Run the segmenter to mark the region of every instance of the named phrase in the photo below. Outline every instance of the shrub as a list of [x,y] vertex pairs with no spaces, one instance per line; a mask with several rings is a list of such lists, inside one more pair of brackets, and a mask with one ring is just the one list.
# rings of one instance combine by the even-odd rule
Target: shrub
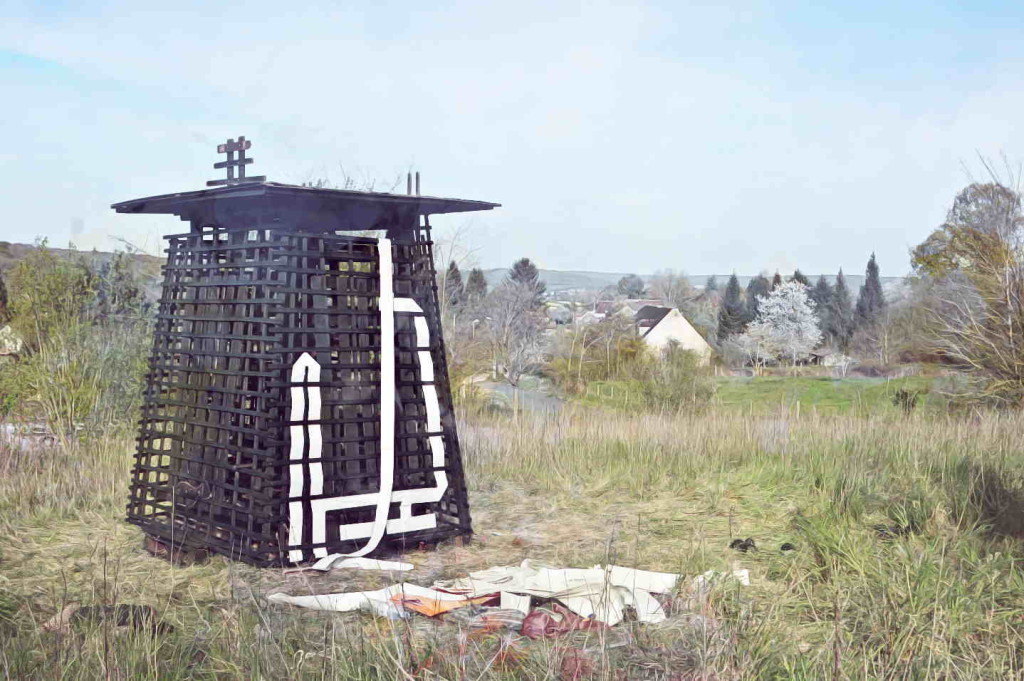
[[59,436],[67,437],[80,428],[107,428],[133,422],[139,403],[151,328],[150,318],[144,305],[133,261],[121,253],[101,264],[75,252],[67,258],[48,249],[44,241],[14,268],[11,278],[11,325],[26,347],[18,362],[8,365],[0,376],[0,402],[23,418],[43,418]]
[[917,407],[921,395],[921,391],[906,389],[908,388],[899,388],[894,393],[891,399],[894,406],[899,407],[904,413],[909,414]]
[[702,409],[709,404],[715,393],[715,384],[706,368],[700,365],[700,359],[696,353],[683,349],[673,342],[662,352],[660,357],[649,354],[645,361],[637,364],[640,391],[649,409],[676,411],[682,410],[691,411]]
[[28,353],[38,349],[43,339],[55,333],[62,333],[79,322],[96,297],[96,278],[83,257],[77,254],[71,258],[64,258],[51,251],[44,240],[13,268],[9,281],[11,289],[9,307],[11,326],[24,343]]
[[571,393],[581,393],[591,381],[621,380],[635,377],[637,371],[636,364],[644,362],[645,346],[638,337],[630,320],[613,317],[595,324],[575,326],[562,332],[557,339],[544,371],[561,389]]

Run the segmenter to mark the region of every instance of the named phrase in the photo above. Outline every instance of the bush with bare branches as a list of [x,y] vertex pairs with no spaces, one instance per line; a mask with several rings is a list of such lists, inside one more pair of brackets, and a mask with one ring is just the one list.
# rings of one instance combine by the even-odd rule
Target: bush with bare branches
[[1015,406],[1024,403],[1024,218],[1019,191],[996,182],[971,184],[957,196],[944,224],[913,250],[913,264],[920,275],[930,280],[934,293],[931,297],[929,336],[937,354],[977,380],[972,383],[978,387],[973,397]]

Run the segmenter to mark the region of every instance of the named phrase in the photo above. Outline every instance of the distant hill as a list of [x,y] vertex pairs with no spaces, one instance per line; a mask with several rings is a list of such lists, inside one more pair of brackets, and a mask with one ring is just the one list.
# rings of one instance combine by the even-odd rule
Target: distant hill
[[[626,273],[614,273],[583,271],[542,270],[539,273],[540,278],[546,285],[548,290],[554,292],[576,289],[591,290],[599,290],[607,286],[615,286]],[[497,268],[484,271],[488,285],[492,287],[499,284],[507,274],[508,270],[503,268]],[[864,274],[845,275],[848,287],[854,295],[864,283]],[[689,282],[697,288],[702,288],[710,275],[685,275]],[[720,287],[724,288],[731,274],[715,274]],[[745,287],[755,275],[737,275],[741,285]],[[902,277],[881,277],[883,284],[895,283],[901,281]],[[834,283],[836,277],[833,273],[824,275],[829,283]],[[819,275],[807,274],[808,279],[813,283],[817,281]],[[650,281],[653,275],[640,275],[646,282]]]
[[[614,287],[626,273],[583,271],[543,270],[538,271],[541,279],[547,285],[547,290],[554,293],[571,290],[581,290],[598,291],[609,286]],[[149,296],[154,299],[158,298],[161,281],[161,268],[164,258],[138,253],[134,257],[139,266],[139,271]],[[38,247],[32,245],[0,241],[0,273],[12,267],[28,253]],[[76,253],[102,262],[112,257],[113,253],[96,251],[73,251],[68,249],[50,248],[54,252],[64,258]],[[489,287],[497,286],[509,272],[503,267],[483,271]],[[855,295],[864,281],[864,274],[846,275],[849,290]],[[710,275],[686,275],[691,284],[701,289]],[[883,277],[881,282],[888,288],[901,281],[902,277]],[[730,274],[716,274],[719,286],[724,288]],[[754,275],[737,275],[741,285],[745,287]],[[830,283],[834,283],[835,275],[829,274],[825,277]],[[818,279],[818,275],[807,275],[812,284]],[[648,283],[653,275],[640,275]]]
[[[560,291],[576,289],[598,290],[609,285],[614,286],[626,273],[613,273],[577,271],[539,270],[540,279],[545,283],[549,291]],[[500,283],[508,273],[508,269],[498,268],[484,271],[488,286],[492,288]]]

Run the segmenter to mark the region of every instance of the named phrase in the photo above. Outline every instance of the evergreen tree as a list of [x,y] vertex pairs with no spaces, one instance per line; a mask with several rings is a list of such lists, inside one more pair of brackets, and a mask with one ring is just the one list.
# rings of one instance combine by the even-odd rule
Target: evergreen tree
[[840,269],[833,289],[828,312],[829,325],[827,332],[833,343],[841,349],[846,349],[853,334],[854,326],[854,318],[849,290],[843,273]]
[[885,305],[884,297],[880,280],[879,271],[875,254],[872,253],[867,265],[865,282],[860,290],[856,305],[856,323],[858,327],[871,325],[877,320]]
[[476,302],[483,299],[486,295],[488,290],[486,279],[483,272],[480,268],[473,268],[468,275],[465,286],[465,296],[468,301]]
[[734,272],[728,281],[719,311],[717,338],[721,342],[732,336],[742,332],[746,322],[745,315],[746,311],[740,285],[737,277]]
[[718,285],[716,275],[712,275],[707,278],[704,289],[705,293],[712,293],[717,292],[719,288]]
[[828,337],[829,335],[830,323],[829,316],[832,298],[834,293],[832,287],[822,274],[817,281],[814,287],[810,289],[809,295],[811,299],[815,304],[815,309],[819,322],[819,326]]
[[449,263],[444,280],[444,296],[447,304],[453,306],[459,305],[464,300],[465,288],[462,278],[461,272],[454,260]]
[[8,294],[3,275],[0,272],[0,325],[5,324],[9,317],[8,300]]
[[760,298],[768,295],[772,288],[770,280],[762,273],[751,279],[746,288],[746,322],[749,323],[756,319],[759,310]]
[[811,285],[809,280],[798,268],[794,272],[790,280],[801,284],[810,289]]
[[783,283],[783,279],[777,270],[771,282],[771,289],[773,290],[779,287]]
[[522,258],[514,263],[507,277],[509,281],[527,286],[535,291],[533,303],[533,308],[539,308],[543,300],[543,294],[547,287],[540,281],[538,269],[529,258]]

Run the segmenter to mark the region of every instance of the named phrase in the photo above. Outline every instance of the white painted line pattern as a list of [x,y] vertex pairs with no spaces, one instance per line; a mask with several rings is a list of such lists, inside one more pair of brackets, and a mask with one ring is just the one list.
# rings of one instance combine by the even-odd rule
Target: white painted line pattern
[[[341,526],[339,540],[368,539],[361,549],[346,555],[361,556],[374,551],[385,534],[397,534],[436,527],[436,514],[431,512],[413,517],[411,507],[412,503],[433,503],[440,501],[449,485],[444,469],[445,451],[438,396],[434,382],[435,371],[430,350],[431,339],[428,325],[422,309],[413,299],[393,297],[393,264],[390,239],[381,239],[378,244],[380,281],[379,306],[381,317],[380,489],[376,492],[339,497],[311,499],[312,543],[326,544],[326,513],[330,511],[371,506],[375,506],[374,521]],[[394,491],[395,397],[395,314],[412,314],[418,361],[426,410],[426,435],[430,449],[435,487]],[[291,425],[289,508],[289,542],[291,546],[301,545],[305,521],[301,500],[305,478],[303,454],[307,438],[309,443],[309,460],[310,496],[323,495],[322,435],[319,423],[321,417],[320,366],[311,355],[305,353],[292,365],[291,380],[297,384],[290,388],[292,421],[307,421],[302,425]],[[391,503],[400,503],[399,518],[387,519]],[[292,549],[288,552],[291,563],[303,560],[302,550]],[[329,554],[325,545],[314,549],[314,556],[320,558]]]

